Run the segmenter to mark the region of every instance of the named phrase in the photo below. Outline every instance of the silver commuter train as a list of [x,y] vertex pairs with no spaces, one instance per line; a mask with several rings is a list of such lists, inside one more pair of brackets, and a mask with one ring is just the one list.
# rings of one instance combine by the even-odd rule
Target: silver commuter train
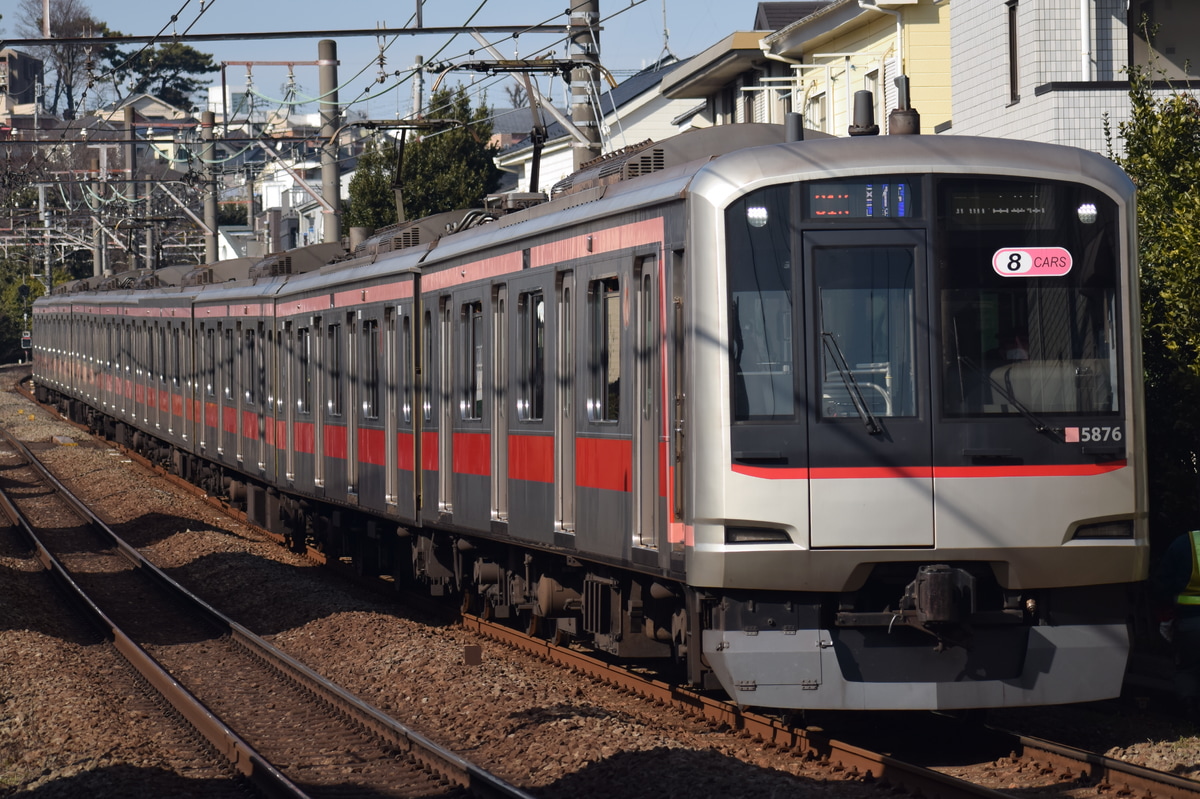
[[735,125],[696,132],[611,157],[564,182],[550,202],[510,211],[457,212],[386,230],[348,254],[330,244],[249,260],[64,286],[35,304],[35,378],[40,396],[235,503],[264,526],[403,583],[461,596],[489,615],[626,658],[677,658],[694,685],[722,688],[745,706],[825,709],[959,709],[1089,701],[1119,694],[1129,646],[1129,589],[1145,576],[1148,549],[1132,184],[1113,163],[1090,153],[1051,145],[954,136],[784,140],[782,126]]

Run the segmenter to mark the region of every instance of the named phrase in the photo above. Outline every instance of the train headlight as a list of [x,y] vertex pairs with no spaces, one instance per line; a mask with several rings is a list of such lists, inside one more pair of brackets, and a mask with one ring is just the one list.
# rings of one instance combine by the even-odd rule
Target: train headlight
[[1123,520],[1119,521],[1111,521],[1079,526],[1072,538],[1077,539],[1102,539],[1133,538],[1134,534],[1134,525],[1132,520]]
[[747,221],[752,227],[761,228],[767,224],[768,220],[768,212],[766,207],[758,206],[751,206],[747,208]]
[[1093,224],[1097,221],[1098,215],[1096,204],[1091,203],[1082,203],[1077,210],[1078,217],[1081,223],[1086,224]]
[[776,528],[748,527],[742,527],[726,526],[725,531],[725,543],[731,544],[778,543],[791,543],[791,538],[785,530]]

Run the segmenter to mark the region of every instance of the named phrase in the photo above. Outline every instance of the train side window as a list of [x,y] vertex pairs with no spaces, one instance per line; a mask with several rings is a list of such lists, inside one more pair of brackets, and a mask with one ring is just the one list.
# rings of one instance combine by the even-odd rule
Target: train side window
[[298,380],[296,409],[298,413],[307,414],[311,413],[312,385],[311,364],[311,332],[308,327],[297,329],[296,336],[296,348],[297,368],[296,372]]
[[619,418],[621,361],[621,303],[619,278],[611,277],[593,281],[589,284],[590,360],[589,367],[590,377],[587,404],[589,419],[594,422],[617,422]]
[[520,294],[518,300],[519,345],[517,414],[520,421],[541,421],[544,417],[546,343],[545,338],[545,300],[542,291]]
[[343,394],[343,377],[342,354],[341,323],[336,323],[328,325],[328,359],[329,367],[328,374],[330,391],[327,405],[329,416],[341,416],[343,412],[342,402]]
[[461,418],[465,420],[481,420],[483,412],[484,378],[484,335],[482,302],[474,301],[462,306],[461,319],[463,330],[462,338],[465,351],[461,362],[465,372],[462,376],[463,396],[460,402]]
[[379,414],[380,343],[379,334],[379,325],[377,320],[365,320],[362,325],[363,343],[362,367],[363,371],[363,417],[369,419],[377,419]]

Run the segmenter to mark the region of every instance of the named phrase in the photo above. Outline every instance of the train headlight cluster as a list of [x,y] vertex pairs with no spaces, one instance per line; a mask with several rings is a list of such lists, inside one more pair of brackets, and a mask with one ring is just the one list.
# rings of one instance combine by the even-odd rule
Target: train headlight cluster
[[760,206],[751,206],[747,208],[747,221],[749,225],[755,228],[762,228],[768,223],[768,212],[766,207]]
[[1078,217],[1081,223],[1090,225],[1095,223],[1098,217],[1097,206],[1092,203],[1082,203],[1077,210]]

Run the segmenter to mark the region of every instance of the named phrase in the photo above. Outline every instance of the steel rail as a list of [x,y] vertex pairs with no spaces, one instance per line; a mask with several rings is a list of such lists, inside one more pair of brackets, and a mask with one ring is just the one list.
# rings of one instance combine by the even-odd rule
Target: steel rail
[[[0,433],[80,516],[107,536],[120,553],[148,576],[199,609],[209,622],[226,632],[232,641],[308,689],[329,705],[357,720],[366,728],[424,766],[481,797],[504,799],[533,799],[532,795],[510,784],[393,719],[270,644],[177,583],[117,535],[42,464],[25,445],[0,428]],[[238,770],[255,781],[262,773],[269,777],[262,789],[270,796],[303,797],[307,796],[159,666],[157,661],[129,638],[91,602],[40,542],[36,543],[39,551],[56,564],[55,573],[65,579],[112,633],[124,642],[119,648],[132,650],[139,661],[152,663],[155,668],[144,675],[156,688],[183,692],[184,700],[177,708]],[[31,527],[24,521],[22,529],[36,540]]]
[[[33,527],[5,492],[0,491],[0,506],[35,550],[39,561],[71,596],[79,601],[87,613],[110,638],[115,648],[170,705],[241,774],[267,796],[294,799],[307,798],[307,794],[281,773],[180,683],[149,653],[127,635],[101,608],[97,606],[40,539]],[[24,444],[16,439],[6,430],[0,428],[0,437],[23,457],[29,465],[44,476],[48,474]],[[79,502],[56,480],[50,477],[53,487],[75,510]],[[95,524],[96,517],[89,510],[81,517],[90,524]]]

